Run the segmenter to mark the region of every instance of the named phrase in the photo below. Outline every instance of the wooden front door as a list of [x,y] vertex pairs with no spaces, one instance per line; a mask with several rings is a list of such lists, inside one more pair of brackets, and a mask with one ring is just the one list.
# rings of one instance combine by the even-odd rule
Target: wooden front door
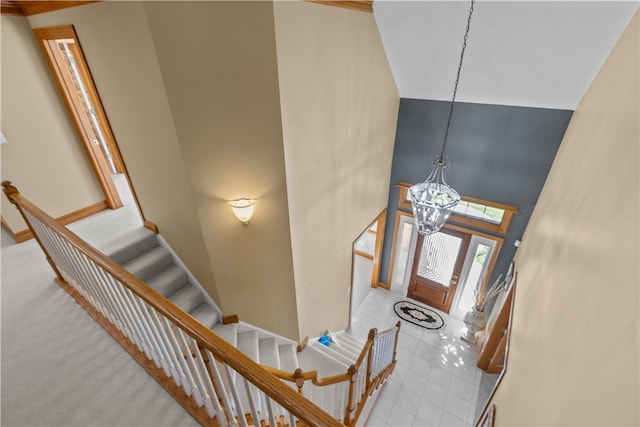
[[408,292],[409,297],[442,311],[448,313],[450,309],[471,237],[469,234],[444,228],[439,232],[425,236],[419,235],[417,242],[411,277]]

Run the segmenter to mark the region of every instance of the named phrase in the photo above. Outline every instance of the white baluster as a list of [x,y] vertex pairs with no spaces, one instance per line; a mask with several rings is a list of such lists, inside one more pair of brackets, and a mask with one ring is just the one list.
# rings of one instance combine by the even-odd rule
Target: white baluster
[[[219,371],[217,363],[214,356],[208,348],[206,351],[207,356],[210,361],[210,367],[213,374],[213,379],[218,391],[219,396],[222,400],[224,408],[226,415],[225,421],[228,422],[231,420],[234,420],[230,423],[234,425],[236,424],[232,408],[233,408],[226,388],[222,377]],[[218,417],[218,421],[221,425],[225,424],[220,423],[221,413],[219,413]]]
[[195,364],[191,355],[191,351],[184,333],[180,328],[177,328],[176,335],[179,344],[186,361],[187,371],[187,376],[191,384],[194,399],[198,407],[203,406],[203,398],[202,391],[199,387],[197,379],[197,370]]
[[255,402],[253,393],[250,392],[250,386],[249,382],[246,378],[242,377],[242,381],[246,391],[246,394],[250,409],[253,420],[253,425],[259,424],[261,420],[258,415],[257,406]]
[[190,337],[192,347],[193,347],[197,364],[194,363],[196,378],[203,396],[204,404],[208,414],[212,417],[215,413],[215,410],[213,406],[212,397],[217,400],[215,393],[211,384],[208,372],[200,351],[197,341],[192,337]]
[[248,427],[243,407],[239,397],[238,390],[235,383],[232,378],[233,376],[231,370],[229,366],[223,363],[223,368],[226,376],[234,403],[236,418],[237,416],[237,420],[242,427]]

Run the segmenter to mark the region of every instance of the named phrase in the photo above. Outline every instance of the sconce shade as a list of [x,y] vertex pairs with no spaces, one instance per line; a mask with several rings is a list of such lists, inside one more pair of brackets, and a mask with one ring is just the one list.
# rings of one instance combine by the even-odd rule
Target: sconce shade
[[247,199],[239,199],[232,201],[228,202],[230,205],[236,217],[246,226],[253,215],[254,209],[255,200]]

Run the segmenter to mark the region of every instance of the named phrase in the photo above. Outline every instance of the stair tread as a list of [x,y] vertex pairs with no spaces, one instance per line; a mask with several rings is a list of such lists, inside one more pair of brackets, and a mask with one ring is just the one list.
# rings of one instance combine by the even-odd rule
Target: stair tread
[[352,361],[352,363],[356,361],[360,354],[356,352],[352,349],[344,346],[340,343],[339,342],[337,343],[331,344],[330,349],[341,354],[342,355]]
[[359,353],[364,345],[364,343],[363,343],[359,345],[351,343],[353,342],[347,341],[341,337],[336,337],[335,339],[336,341],[339,345],[348,349]]
[[128,262],[123,267],[141,280],[145,281],[169,267],[173,262],[170,252],[161,246],[157,246],[142,254]]
[[165,297],[174,293],[179,289],[188,284],[188,277],[186,271],[175,265],[171,265],[171,266],[152,277],[146,283]]
[[190,312],[190,315],[195,318],[201,323],[210,329],[219,322],[219,314],[217,310],[209,304],[204,302],[198,306]]
[[279,351],[276,339],[272,337],[273,338],[260,339],[258,343],[259,345],[259,359],[261,364],[275,368],[280,369],[280,361]]
[[158,240],[156,235],[145,227],[140,227],[133,230],[127,231],[126,233],[113,238],[109,241],[96,246],[98,249],[115,262],[122,265],[143,253],[158,245]]
[[337,339],[335,345],[335,346],[340,348],[348,352],[357,356],[359,356],[364,346],[364,343],[361,347],[357,348],[350,344],[345,342],[344,340]]
[[188,313],[200,305],[203,301],[203,296],[201,291],[195,287],[191,285],[186,285],[168,297],[176,306]]
[[316,341],[307,344],[323,352],[332,358],[348,366],[350,365],[355,361],[351,359],[353,358],[348,357],[331,347],[328,347]]
[[297,354],[300,368],[304,371],[317,370],[319,377],[323,377],[347,373],[348,365],[337,360],[320,350],[311,345],[307,345],[303,351]]
[[340,332],[331,334],[332,342],[332,348],[342,352],[346,355],[351,355],[357,359],[362,351],[365,343],[359,343],[354,339],[350,339],[344,332]]
[[235,347],[237,347],[237,323],[232,323],[228,324],[218,323],[211,328],[213,332],[229,343]]
[[259,363],[259,352],[258,335],[256,331],[250,331],[237,334],[237,348],[253,360]]
[[295,344],[283,344],[278,347],[279,353],[280,369],[289,372],[293,372],[299,367],[296,348]]
[[359,348],[361,349],[364,346],[365,342],[361,341],[355,337],[347,333],[348,332],[341,332],[335,333],[334,336],[339,340],[343,342],[345,342],[352,345],[352,347]]

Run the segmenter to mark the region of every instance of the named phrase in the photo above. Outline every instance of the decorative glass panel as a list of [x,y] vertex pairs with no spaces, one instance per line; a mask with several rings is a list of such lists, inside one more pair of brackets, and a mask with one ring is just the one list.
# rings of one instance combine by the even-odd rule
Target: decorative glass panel
[[417,273],[419,276],[442,285],[442,286],[449,287],[458,255],[459,250],[463,239],[459,237],[440,232],[424,236]]

